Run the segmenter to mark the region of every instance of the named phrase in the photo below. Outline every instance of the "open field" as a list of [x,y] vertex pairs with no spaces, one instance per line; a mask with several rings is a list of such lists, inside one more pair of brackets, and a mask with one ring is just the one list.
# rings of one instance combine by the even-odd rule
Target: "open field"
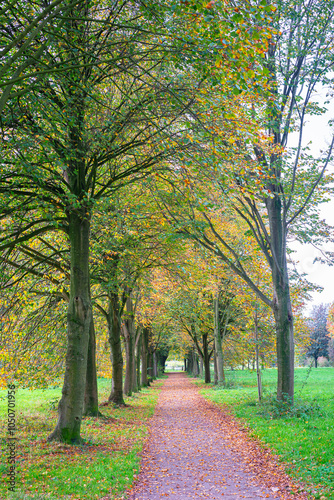
[[264,401],[260,406],[257,401],[256,373],[247,370],[227,371],[227,389],[212,387],[203,388],[201,392],[205,397],[219,404],[226,404],[234,415],[242,420],[245,425],[251,430],[252,435],[258,438],[282,458],[287,465],[287,472],[293,476],[300,479],[306,486],[314,499],[334,499],[334,368],[321,368],[309,370],[305,368],[297,368],[296,373],[296,398],[294,410],[286,413],[284,408],[277,404],[273,396],[275,389],[277,372],[274,368],[263,371]]
[[[146,420],[153,414],[161,383],[157,380],[151,388],[143,389],[139,394],[126,398],[126,402],[129,406],[125,408],[115,408],[103,405],[100,409],[107,419],[84,418],[82,433],[86,445],[73,447],[56,443],[49,443],[45,440],[55,425],[57,417],[56,405],[62,389],[35,390],[19,389],[16,394],[17,436],[17,488],[14,494],[7,495],[7,463],[2,461],[0,472],[1,476],[0,497],[21,500],[35,499],[42,500],[69,499],[73,500],[96,499],[111,493],[114,499],[122,498],[123,491],[130,486],[139,466],[139,458],[137,454],[141,449],[147,434]],[[5,430],[6,424],[4,417],[7,412],[7,391],[1,390],[0,397],[1,428]],[[110,380],[99,380],[99,396],[101,402],[106,401],[110,390]],[[6,457],[6,435],[2,432],[1,440],[2,456]]]

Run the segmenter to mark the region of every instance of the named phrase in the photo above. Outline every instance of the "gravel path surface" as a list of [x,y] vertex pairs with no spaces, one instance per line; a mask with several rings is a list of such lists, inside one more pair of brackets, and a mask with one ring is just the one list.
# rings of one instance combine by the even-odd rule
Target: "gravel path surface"
[[276,498],[293,499],[307,499],[301,494],[292,494],[294,486],[271,454],[259,447],[233,419],[212,403],[206,401],[198,392],[198,388],[182,373],[172,374],[165,380],[154,416],[151,421],[150,436],[142,456],[141,471],[134,489],[128,496],[128,500],[153,500],[165,498],[172,500],[197,499],[250,499],[255,500],[265,498],[272,500]]

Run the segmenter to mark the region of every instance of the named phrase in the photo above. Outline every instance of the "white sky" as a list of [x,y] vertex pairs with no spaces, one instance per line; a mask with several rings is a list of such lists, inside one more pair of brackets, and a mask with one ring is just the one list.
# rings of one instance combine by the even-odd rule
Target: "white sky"
[[[334,266],[329,266],[318,262],[313,263],[315,257],[319,254],[311,245],[302,245],[295,242],[289,245],[293,249],[297,251],[292,255],[295,261],[298,261],[297,269],[307,273],[308,280],[323,287],[323,292],[312,292],[312,301],[307,308],[307,313],[311,309],[313,305],[323,303],[330,303],[334,302]],[[328,124],[328,119],[334,119],[334,101],[327,106],[329,111],[322,116],[313,116],[309,117],[308,122],[304,130],[303,139],[303,146],[312,141],[311,148],[311,152],[315,155],[319,154],[321,150],[326,150],[330,142],[332,133],[334,133],[334,127],[330,128]],[[325,219],[328,224],[334,226],[334,199],[321,207],[321,216]],[[334,171],[334,165],[330,165],[330,170]],[[325,248],[328,250],[334,250],[334,244],[332,248]],[[321,94],[325,94],[324,90]],[[293,137],[291,143],[293,143]]]

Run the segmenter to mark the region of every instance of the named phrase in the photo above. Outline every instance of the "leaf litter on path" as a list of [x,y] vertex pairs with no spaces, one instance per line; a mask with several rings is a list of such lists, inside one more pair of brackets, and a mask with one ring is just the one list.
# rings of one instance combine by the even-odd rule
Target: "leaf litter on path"
[[184,373],[176,373],[168,376],[161,391],[155,413],[151,420],[150,435],[142,454],[141,471],[133,490],[128,493],[127,500],[156,500],[165,498],[169,500],[202,499],[214,500],[218,499],[229,500],[247,499],[254,500],[262,499],[307,500],[307,496],[300,489],[285,473],[283,465],[278,463],[278,459],[255,440],[249,437],[247,430],[241,427],[229,414],[203,398]]

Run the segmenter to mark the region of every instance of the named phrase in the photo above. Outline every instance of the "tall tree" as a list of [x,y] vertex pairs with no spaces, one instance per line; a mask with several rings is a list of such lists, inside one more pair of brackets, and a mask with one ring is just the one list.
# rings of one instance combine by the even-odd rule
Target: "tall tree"
[[[262,9],[269,5],[273,10],[266,22],[271,31],[261,57],[250,63],[248,71],[250,89],[232,97],[217,87],[202,93],[199,100],[210,119],[206,133],[192,133],[193,140],[198,142],[198,152],[192,159],[183,158],[178,174],[181,180],[175,189],[176,203],[166,217],[176,225],[180,233],[196,240],[216,255],[247,283],[263,302],[271,308],[275,317],[278,375],[277,398],[293,400],[294,390],[294,359],[293,318],[287,252],[287,237],[292,234],[298,240],[315,244],[323,238],[331,239],[331,229],[319,218],[318,203],[328,200],[330,177],[326,175],[326,169],[332,157],[334,138],[326,151],[318,157],[312,157],[303,142],[304,123],[309,115],[324,113],[324,109],[315,102],[315,93],[320,86],[328,84],[333,61],[331,46],[334,18],[333,2],[295,0],[293,4],[279,1],[272,5],[262,2],[253,8]],[[244,234],[250,236],[261,251],[272,275],[272,292],[260,286],[254,281],[247,262],[249,253],[241,243],[242,239],[221,230],[221,225],[226,216],[233,220],[236,213],[245,223]],[[188,213],[181,213],[180,191],[183,181],[184,197],[192,203]],[[262,66],[262,74],[267,75],[261,89],[255,82],[258,65]],[[296,147],[287,147],[291,131],[297,134]],[[233,80],[228,83],[233,88]]]
[[322,356],[329,358],[328,350],[330,337],[327,327],[328,314],[329,306],[324,304],[317,305],[319,306],[314,306],[312,311],[311,316],[308,322],[309,333],[310,337],[310,341],[309,348],[307,352],[307,356],[314,359],[316,369],[318,365],[318,358]]

